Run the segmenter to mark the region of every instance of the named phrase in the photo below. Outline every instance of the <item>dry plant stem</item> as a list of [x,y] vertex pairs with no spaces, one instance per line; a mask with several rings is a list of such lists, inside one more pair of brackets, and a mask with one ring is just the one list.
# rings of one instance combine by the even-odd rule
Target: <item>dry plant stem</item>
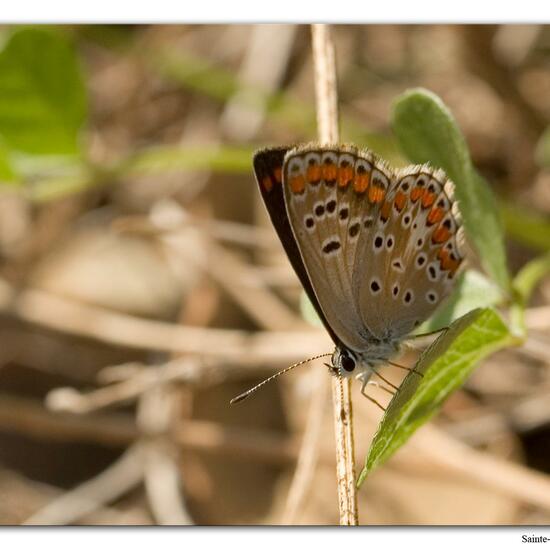
[[[351,400],[351,379],[344,380],[340,377],[332,377],[333,408],[336,442],[336,462],[340,521],[340,525],[358,525],[357,498],[355,480],[355,458],[353,434],[353,420]],[[335,57],[333,44],[330,35],[329,26],[315,23],[312,27],[312,38],[315,78],[318,132],[320,142],[324,144],[336,144],[339,140]]]
[[339,139],[338,122],[335,56],[333,44],[330,35],[330,31],[328,25],[316,24],[312,26],[312,38],[315,78],[318,134],[320,142],[324,144],[337,144]]
[[332,377],[332,390],[336,445],[336,467],[341,525],[358,525],[358,514],[355,467],[355,454],[353,434],[353,416],[351,396],[351,378],[345,379],[339,377]]

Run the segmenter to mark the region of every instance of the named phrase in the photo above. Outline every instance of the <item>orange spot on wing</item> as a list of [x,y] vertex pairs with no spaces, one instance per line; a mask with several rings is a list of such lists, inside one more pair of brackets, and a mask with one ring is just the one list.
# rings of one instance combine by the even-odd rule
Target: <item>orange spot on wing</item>
[[316,164],[308,165],[306,177],[308,182],[308,183],[312,184],[313,183],[317,183],[320,181],[321,177],[321,169],[320,165]]
[[358,193],[364,193],[367,189],[369,185],[370,177],[369,173],[357,173],[355,178],[354,185],[354,190]]
[[289,182],[291,190],[294,193],[299,194],[303,192],[305,188],[305,179],[303,175],[299,174],[299,175],[291,177]]
[[371,203],[378,203],[382,201],[384,199],[385,195],[385,190],[382,188],[375,185],[371,185],[369,188],[368,193],[368,198]]
[[262,181],[262,186],[266,192],[270,192],[273,187],[273,183],[270,177],[269,176],[265,176]]
[[443,243],[447,241],[450,237],[451,233],[447,228],[443,226],[439,226],[434,232],[432,236],[432,242],[437,243]]
[[422,200],[422,204],[423,208],[427,208],[431,206],[435,201],[436,197],[435,193],[433,193],[427,190],[425,190],[423,194]]
[[386,221],[389,217],[391,213],[391,203],[389,202],[385,202],[382,207],[381,210],[381,217],[383,221]]
[[327,164],[323,164],[322,169],[322,176],[323,180],[328,181],[332,181],[336,180],[337,173],[337,169],[335,165],[331,163]]
[[415,202],[423,195],[424,191],[424,189],[420,187],[416,186],[418,187],[414,187],[411,192],[411,199],[414,203]]
[[444,217],[445,211],[441,208],[437,207],[433,207],[435,208],[432,208],[428,215],[427,219],[428,225],[432,225],[439,222]]
[[452,259],[449,253],[445,248],[441,248],[438,254],[438,258],[440,259],[440,265],[443,270],[450,271],[453,275],[460,265],[461,259]]
[[450,260],[450,263],[448,267],[449,271],[454,275],[460,266],[461,261],[459,260]]
[[346,166],[338,168],[338,187],[346,187],[350,182],[353,178],[354,174],[352,166]]
[[281,167],[277,167],[274,171],[274,177],[277,183],[281,183],[282,181],[282,169]]
[[406,196],[403,192],[399,191],[398,191],[395,197],[394,204],[397,210],[397,211],[401,212],[405,206],[407,200]]

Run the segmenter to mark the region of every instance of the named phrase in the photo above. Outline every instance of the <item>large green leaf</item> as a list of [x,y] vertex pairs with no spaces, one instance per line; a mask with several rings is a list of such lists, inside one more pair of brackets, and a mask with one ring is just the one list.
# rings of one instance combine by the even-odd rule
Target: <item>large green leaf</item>
[[422,163],[428,162],[444,169],[455,185],[455,192],[461,211],[467,236],[476,248],[483,266],[492,277],[507,293],[510,289],[510,280],[507,268],[502,226],[495,200],[489,186],[473,168],[466,143],[451,113],[438,96],[426,90],[414,89],[403,94],[396,101],[393,107],[393,127],[401,146],[406,154],[413,162]]
[[539,281],[550,274],[550,251],[526,263],[516,275],[513,282],[516,291],[520,299],[526,304]]
[[517,342],[500,317],[494,310],[486,308],[472,311],[453,323],[450,328],[435,341],[420,357],[415,367],[423,376],[410,372],[388,406],[371,446],[358,482],[360,485],[372,470],[382,464],[402,446],[416,430],[436,413],[445,399],[454,391],[461,386],[480,360],[499,349]]
[[77,57],[70,43],[60,34],[49,30],[34,28],[26,28],[15,31],[0,54],[0,134],[10,148],[27,153],[58,155],[76,154],[79,150],[78,134],[86,118],[87,106],[85,89]]

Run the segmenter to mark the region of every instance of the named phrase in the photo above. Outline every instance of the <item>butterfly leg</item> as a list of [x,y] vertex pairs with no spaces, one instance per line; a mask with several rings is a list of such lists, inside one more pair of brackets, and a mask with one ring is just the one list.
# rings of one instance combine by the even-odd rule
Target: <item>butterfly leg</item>
[[376,405],[377,406],[383,411],[385,412],[386,410],[379,402],[370,396],[366,394],[365,389],[366,387],[369,383],[368,378],[364,378],[366,379],[362,379],[361,394]]
[[389,361],[387,361],[388,364],[395,367],[405,370],[409,371],[407,372],[412,372],[416,374],[421,377],[424,377],[424,375],[418,371],[413,368],[406,367],[402,365]]
[[393,396],[394,396],[396,392],[393,391],[380,384],[377,382],[373,381],[369,381],[368,383],[367,381],[367,385],[371,385],[377,387]]
[[378,372],[376,370],[372,371],[383,381],[387,384],[392,388],[397,391],[399,390],[399,388],[384,377]]

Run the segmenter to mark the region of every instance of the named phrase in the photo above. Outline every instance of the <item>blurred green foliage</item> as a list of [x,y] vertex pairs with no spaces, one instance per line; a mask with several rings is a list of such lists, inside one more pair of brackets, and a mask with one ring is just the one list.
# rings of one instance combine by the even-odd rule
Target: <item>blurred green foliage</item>
[[13,32],[0,55],[0,134],[8,151],[40,155],[78,155],[80,151],[80,132],[87,118],[87,95],[77,55],[73,47],[61,34],[49,30],[34,28],[25,28]]
[[523,244],[536,250],[543,251],[550,250],[550,218],[536,212],[533,208],[529,208],[512,203],[503,201],[500,205],[500,209],[508,235]]

